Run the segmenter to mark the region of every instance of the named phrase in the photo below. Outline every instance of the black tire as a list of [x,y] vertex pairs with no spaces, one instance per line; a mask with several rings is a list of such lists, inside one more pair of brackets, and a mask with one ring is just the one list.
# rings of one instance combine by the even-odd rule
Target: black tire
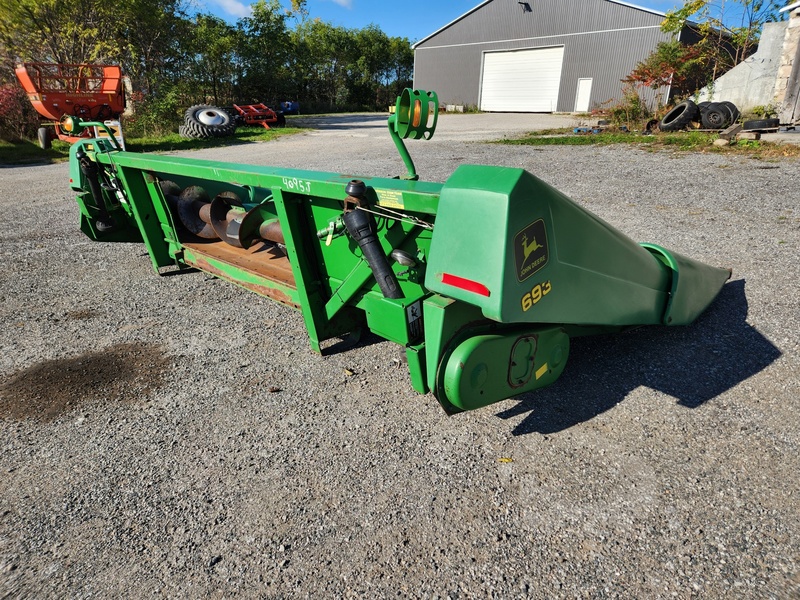
[[726,128],[730,126],[735,123],[735,119],[738,115],[738,109],[734,106],[724,102],[720,102],[716,104],[718,110],[720,110],[725,117],[725,123],[724,127]]
[[196,137],[206,138],[213,137],[224,137],[232,135],[235,130],[235,124],[234,120],[228,112],[220,108],[209,105],[195,105],[186,110],[185,116],[185,124],[188,132]]
[[275,124],[278,127],[285,127],[286,125],[286,118],[284,114],[282,113],[278,113],[277,116],[277,120]]
[[771,129],[778,128],[780,124],[780,120],[777,118],[769,118],[771,119],[753,120],[745,121],[743,124],[743,130],[754,130]]
[[211,137],[210,133],[204,130],[199,130],[196,126],[194,122],[185,122],[183,126],[183,131],[185,136],[190,139],[201,139]]
[[697,117],[699,110],[696,104],[690,100],[685,100],[677,105],[663,117],[659,125],[659,129],[663,131],[676,131],[684,129]]
[[183,126],[183,135],[190,139],[207,139],[213,137],[222,137],[224,134],[215,131],[213,127],[211,128],[203,125],[199,125],[192,121],[186,121]]
[[719,103],[719,104],[728,108],[731,114],[731,118],[730,125],[736,122],[740,116],[740,112],[738,108],[734,103],[727,101],[723,101]]
[[713,103],[709,101],[706,101],[698,103],[698,115],[696,119],[698,123],[702,124],[702,116],[706,111],[708,107]]
[[228,137],[234,135],[236,128],[235,124],[232,121],[230,126],[225,128],[215,128],[212,133],[213,137]]
[[701,123],[703,128],[708,129],[713,129],[717,130],[726,128],[731,123],[731,114],[728,108],[717,103],[713,103],[706,107],[705,111],[701,116]]
[[45,127],[40,127],[37,131],[38,142],[41,148],[45,150],[51,148],[52,142],[50,136],[49,129]]

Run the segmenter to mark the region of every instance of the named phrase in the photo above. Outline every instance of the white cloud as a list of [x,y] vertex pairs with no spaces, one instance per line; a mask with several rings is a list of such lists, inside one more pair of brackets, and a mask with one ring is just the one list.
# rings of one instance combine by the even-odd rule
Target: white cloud
[[352,0],[330,0],[332,1],[336,4],[343,7],[348,9],[352,9]]
[[251,16],[252,11],[249,5],[239,1],[240,0],[210,0],[215,4],[219,6],[224,12],[234,17],[239,18],[247,17]]

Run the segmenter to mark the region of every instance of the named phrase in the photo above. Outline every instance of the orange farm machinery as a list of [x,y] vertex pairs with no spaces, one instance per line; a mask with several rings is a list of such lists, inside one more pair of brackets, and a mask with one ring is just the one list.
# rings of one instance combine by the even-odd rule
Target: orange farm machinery
[[118,65],[25,63],[16,66],[16,74],[35,109],[43,119],[54,122],[55,130],[45,127],[39,128],[39,143],[44,148],[49,147],[50,140],[55,138],[71,143],[102,133],[86,131],[81,135],[75,135],[66,117],[74,117],[94,121],[117,121],[125,108],[125,99],[122,72]]

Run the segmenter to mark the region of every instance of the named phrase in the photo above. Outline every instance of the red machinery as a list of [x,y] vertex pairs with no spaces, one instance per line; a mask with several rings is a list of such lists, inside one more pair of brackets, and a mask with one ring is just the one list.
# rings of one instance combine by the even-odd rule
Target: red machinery
[[234,104],[233,106],[247,125],[261,125],[267,129],[270,129],[270,125],[281,127],[285,125],[286,121],[285,117],[282,112],[277,112],[262,103],[251,105],[238,105]]
[[[92,131],[76,137],[61,121],[64,117],[74,116],[95,121],[104,121],[119,118],[125,108],[125,100],[120,66],[108,65],[80,64],[25,63],[16,66],[16,74],[36,111],[44,118],[55,122],[55,133],[59,139],[72,143],[82,138],[93,137]],[[41,146],[46,147],[44,136],[49,144],[50,132],[43,127],[38,133]]]

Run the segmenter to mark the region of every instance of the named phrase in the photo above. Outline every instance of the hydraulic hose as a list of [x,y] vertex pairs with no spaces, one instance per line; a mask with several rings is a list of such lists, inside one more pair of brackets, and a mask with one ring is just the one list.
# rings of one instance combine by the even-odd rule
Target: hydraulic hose
[[[343,215],[343,221],[351,237],[357,242],[363,253],[365,259],[370,267],[384,297],[392,299],[398,299],[404,297],[395,275],[390,266],[377,235],[377,226],[372,214],[366,211],[355,208],[351,210],[346,209]],[[346,187],[347,198],[345,202],[346,207],[351,204],[361,206],[364,201],[366,186],[362,181],[352,180]]]

